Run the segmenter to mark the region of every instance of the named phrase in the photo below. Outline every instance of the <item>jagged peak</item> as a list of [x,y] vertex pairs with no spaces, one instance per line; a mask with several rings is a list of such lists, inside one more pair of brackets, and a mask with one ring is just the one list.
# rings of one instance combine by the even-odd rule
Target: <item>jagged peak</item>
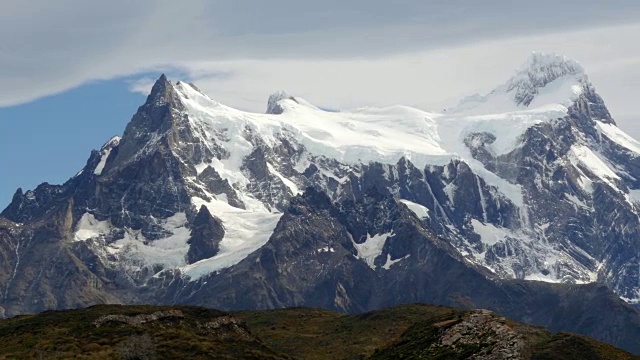
[[537,52],[533,51],[517,71],[519,73],[525,72],[530,73],[544,69],[552,69],[559,72],[559,76],[570,74],[575,74],[584,73],[584,69],[576,60],[557,53]]
[[594,91],[584,69],[576,60],[554,53],[532,52],[511,78],[487,94],[476,94],[462,98],[456,106],[443,110],[447,112],[456,112],[480,114],[516,111],[524,107],[537,106],[552,104],[561,104],[567,107],[571,105],[586,91]]
[[266,114],[281,114],[284,109],[279,105],[280,101],[285,100],[291,100],[298,103],[295,97],[283,90],[280,90],[270,95],[268,101]]
[[165,74],[161,74],[161,75],[155,82],[150,93],[150,97],[151,96],[155,94],[163,93],[171,84],[171,83],[168,79]]
[[161,74],[154,84],[149,95],[148,95],[146,103],[149,104],[156,104],[167,101],[173,91],[173,85],[168,79],[165,74]]
[[528,106],[541,89],[550,83],[563,77],[569,76],[586,78],[585,72],[582,66],[576,61],[570,58],[554,53],[533,52],[516,73],[506,84],[506,91],[513,94],[515,100],[517,105],[521,105]]

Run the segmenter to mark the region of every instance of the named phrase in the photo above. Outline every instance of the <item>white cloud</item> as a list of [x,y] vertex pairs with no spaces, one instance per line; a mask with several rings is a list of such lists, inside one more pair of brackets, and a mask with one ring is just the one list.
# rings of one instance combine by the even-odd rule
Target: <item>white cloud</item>
[[[640,91],[640,48],[628,46],[640,32],[640,24],[531,36],[524,36],[476,43],[427,51],[381,57],[368,60],[356,59],[282,59],[194,62],[177,65],[187,74],[187,80],[192,81],[212,97],[225,104],[252,111],[264,111],[268,94],[280,89],[306,98],[317,105],[335,108],[345,108],[368,105],[384,105],[403,104],[430,110],[441,110],[443,106],[452,105],[463,96],[478,92],[487,92],[507,79],[533,50],[561,53],[579,60],[587,70],[592,80],[614,114],[625,118],[638,113],[633,99]],[[622,118],[622,127],[630,128],[625,122]],[[217,76],[222,72],[229,75],[224,77]]]
[[131,92],[140,94],[145,96],[149,94],[154,84],[157,79],[145,76],[131,81],[129,81],[129,86],[128,88]]
[[[282,88],[322,106],[340,108],[364,105],[388,105],[398,103],[436,110],[469,93],[487,91],[507,78],[531,51],[554,51],[576,58],[583,64],[614,114],[624,119],[622,126],[636,136],[629,120],[636,114],[634,100],[640,89],[640,48],[633,46],[640,32],[640,24],[634,23],[640,14],[640,4],[634,1],[603,2],[582,0],[521,2],[498,0],[490,2],[400,0],[390,7],[387,1],[368,0],[304,2],[290,0],[184,1],[116,0],[96,3],[77,0],[44,1],[4,0],[0,24],[0,106],[10,106],[66,90],[92,80],[107,79],[152,71],[181,72],[219,101],[244,109],[263,111],[268,94]],[[143,92],[150,86],[150,79],[142,78],[130,84],[133,91]]]

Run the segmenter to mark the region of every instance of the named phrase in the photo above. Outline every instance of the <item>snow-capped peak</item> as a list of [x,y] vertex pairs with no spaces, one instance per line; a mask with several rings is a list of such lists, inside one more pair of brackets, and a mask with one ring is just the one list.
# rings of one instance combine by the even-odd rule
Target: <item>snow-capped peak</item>
[[266,114],[281,114],[283,111],[283,109],[279,103],[284,100],[289,100],[293,101],[297,103],[298,102],[295,97],[283,90],[280,90],[270,95],[268,101]]
[[483,95],[477,94],[463,98],[455,107],[446,110],[450,113],[482,114],[493,113],[501,113],[518,111],[549,106],[556,109],[569,107],[584,91],[585,87],[591,86],[583,67],[576,61],[567,57],[553,53],[545,53],[533,52],[529,57],[510,79],[487,94]]
[[[430,113],[403,106],[349,109],[334,112],[322,111],[300,97],[281,91],[269,96],[267,115],[242,111],[217,103],[192,84],[159,78],[146,102],[131,119],[122,139],[114,138],[91,156],[85,175],[63,187],[45,186],[34,192],[17,193],[8,212],[16,219],[28,218],[40,199],[77,193],[75,240],[91,243],[104,258],[127,264],[143,279],[149,273],[138,268],[176,270],[192,280],[235,265],[279,235],[292,199],[309,186],[326,192],[327,199],[339,201],[358,197],[369,187],[383,187],[385,193],[404,198],[408,208],[459,247],[460,255],[502,276],[553,281],[593,281],[601,274],[598,262],[609,258],[578,245],[565,252],[566,234],[572,224],[550,221],[559,215],[587,217],[598,213],[598,223],[616,223],[619,232],[604,232],[604,239],[627,235],[629,225],[638,218],[639,201],[636,168],[623,166],[637,157],[640,145],[614,126],[601,98],[595,93],[579,63],[559,55],[534,53],[513,77],[487,95],[466,98],[462,112]],[[392,231],[375,220],[371,231],[359,232],[346,252],[353,252],[375,271],[386,269],[411,254],[391,254],[386,241]],[[205,232],[216,232],[213,243],[203,243],[194,215],[203,205],[208,211]],[[619,200],[614,219],[599,205],[593,194]],[[579,232],[579,240],[599,241],[590,221]],[[330,244],[313,242],[313,253],[334,253]],[[636,287],[622,293],[635,300]],[[191,257],[191,249],[207,256]],[[617,221],[618,210],[626,216]]]
[[533,52],[512,78],[507,83],[507,92],[512,94],[517,105],[529,106],[540,89],[557,80],[563,77],[582,78],[586,77],[584,70],[578,62],[565,56],[560,55],[553,53],[545,53]]
[[297,105],[301,105],[304,107],[315,110],[321,110],[311,103],[300,97],[294,96],[287,92],[282,90],[281,90],[270,95],[268,101],[266,114],[277,115],[282,114],[286,108]]

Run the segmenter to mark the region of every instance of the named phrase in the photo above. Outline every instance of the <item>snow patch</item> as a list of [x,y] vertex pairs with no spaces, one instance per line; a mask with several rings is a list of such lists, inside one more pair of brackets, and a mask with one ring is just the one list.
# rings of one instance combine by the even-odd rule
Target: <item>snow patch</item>
[[405,256],[401,258],[394,260],[391,259],[391,255],[389,253],[387,256],[387,259],[385,263],[382,267],[383,269],[387,270],[391,269],[389,268],[396,263],[397,263],[410,257],[410,253]]
[[401,199],[400,202],[404,204],[417,216],[421,219],[428,218],[429,216],[429,209],[426,207],[422,205],[409,201],[410,200]]
[[220,252],[213,257],[196,262],[185,266],[180,269],[192,282],[206,275],[235,265],[266,244],[273,233],[279,221],[282,214],[256,210],[244,210],[230,206],[227,202],[215,199],[209,202],[195,196],[191,201],[198,209],[204,204],[213,215],[221,220],[225,230],[225,235],[220,244]]
[[162,228],[172,234],[167,237],[151,241],[146,239],[141,232],[136,230],[126,229],[124,238],[117,241],[112,246],[120,256],[126,258],[134,267],[160,265],[164,268],[172,269],[186,265],[186,256],[189,246],[187,242],[190,237],[190,231],[187,227],[187,219],[185,213],[178,213],[166,219],[160,220]]
[[357,251],[357,258],[365,261],[368,266],[374,270],[376,269],[374,262],[375,259],[382,254],[383,248],[387,238],[393,235],[393,231],[388,233],[381,234],[370,236],[372,235],[367,234],[367,238],[364,243],[359,244],[352,240],[353,244]]
[[96,175],[101,175],[107,160],[111,152],[112,148],[108,148],[106,149],[101,151],[101,157],[100,161],[96,167],[94,171],[95,176]]
[[94,174],[99,176],[102,172],[111,152],[114,147],[118,145],[121,139],[119,136],[114,136],[106,143],[102,146],[101,151],[101,157],[100,161],[94,170]]
[[82,215],[76,226],[76,230],[74,236],[74,241],[84,241],[93,238],[108,234],[111,230],[111,226],[109,221],[101,221],[97,220],[93,214],[87,212]]
[[589,207],[576,196],[571,194],[565,193],[564,195],[566,199],[567,200],[572,203],[576,206],[585,209],[590,209]]
[[[108,245],[105,249],[108,253],[118,256],[121,265],[134,269],[138,269],[155,265],[161,265],[165,268],[176,268],[185,264],[185,257],[189,247],[187,241],[190,236],[190,230],[186,227],[187,221],[185,213],[178,213],[166,219],[157,220],[163,229],[172,234],[167,237],[155,240],[147,240],[139,230],[124,229],[124,237]],[[91,213],[84,213],[76,227],[74,241],[85,241],[91,239],[97,239],[110,233],[113,227],[110,221],[98,221]]]
[[536,273],[534,274],[530,274],[525,276],[524,280],[537,281],[552,283],[561,283],[560,279],[553,278],[553,277],[549,275],[545,275],[542,273]]
[[630,150],[635,153],[640,155],[640,142],[634,139],[630,136],[625,133],[616,126],[612,124],[604,123],[600,121],[595,121],[596,125],[599,131],[612,141]]
[[507,238],[510,234],[509,230],[501,228],[489,223],[483,223],[480,221],[475,219],[471,219],[471,224],[475,233],[481,237],[481,241],[485,244],[490,246],[502,241]]
[[277,176],[289,189],[294,196],[302,193],[294,182],[286,178],[279,172],[269,163],[267,163],[268,170],[273,174]]
[[[443,190],[447,196],[448,200],[449,200],[450,204],[454,204],[454,196],[456,188],[455,184],[454,183],[450,183],[446,185],[445,185],[443,189]],[[447,168],[446,166],[445,169]]]
[[640,204],[640,189],[629,189],[629,193],[628,194],[630,198],[633,203]]
[[[620,178],[603,159],[589,148],[583,145],[576,144],[572,146],[569,152],[569,160],[576,168],[580,169],[579,165],[581,165],[603,181],[614,189],[619,190],[615,183],[611,180],[619,180]],[[586,189],[592,186],[583,180],[578,180],[581,182],[581,186]]]

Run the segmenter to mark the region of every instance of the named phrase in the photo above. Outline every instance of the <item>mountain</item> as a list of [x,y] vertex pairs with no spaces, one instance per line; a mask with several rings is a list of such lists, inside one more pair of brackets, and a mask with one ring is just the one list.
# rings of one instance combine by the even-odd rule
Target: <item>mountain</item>
[[42,184],[32,191],[18,190],[0,218],[0,310],[5,316],[104,303],[188,304],[232,310],[311,306],[352,313],[417,302],[494,310],[520,321],[545,326],[553,330],[583,333],[639,353],[640,312],[631,306],[640,302],[639,260],[640,202],[640,144],[619,129],[579,63],[555,54],[535,54],[509,79],[489,93],[463,99],[459,105],[442,113],[430,113],[407,107],[364,108],[338,112],[325,112],[299,97],[282,92],[270,96],[265,114],[247,113],[224,106],[201,92],[195,85],[160,78],[121,136],[115,137],[91,154],[84,169],[62,185]]
[[613,359],[637,359],[638,357],[590,338],[568,333],[553,334],[542,328],[518,323],[486,310],[463,311],[450,308],[420,305],[406,305],[355,315],[346,315],[319,309],[299,308],[226,313],[211,309],[184,306],[99,305],[79,310],[50,311],[32,316],[22,316],[0,321],[0,331],[3,341],[0,345],[0,353],[11,358],[29,359],[37,358],[146,359],[375,359]]

